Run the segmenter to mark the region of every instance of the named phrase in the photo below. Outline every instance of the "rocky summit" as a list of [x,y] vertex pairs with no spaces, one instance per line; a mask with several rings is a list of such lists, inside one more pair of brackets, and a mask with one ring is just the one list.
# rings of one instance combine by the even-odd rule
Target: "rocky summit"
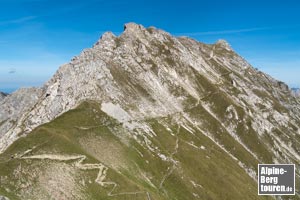
[[[133,199],[162,200],[221,199],[240,200],[271,199],[276,197],[257,196],[257,163],[287,163],[300,164],[300,100],[294,96],[287,85],[254,68],[235,52],[226,41],[220,40],[214,44],[204,44],[187,37],[175,37],[164,31],[153,27],[146,28],[138,24],[130,23],[124,26],[124,32],[118,37],[110,32],[104,33],[92,48],[86,49],[67,64],[61,66],[51,79],[41,88],[21,89],[8,96],[0,102],[0,196],[9,199]],[[296,170],[296,185],[299,185],[299,171]],[[291,198],[300,199],[300,195],[297,193]],[[288,199],[292,197],[283,196],[278,199]]]

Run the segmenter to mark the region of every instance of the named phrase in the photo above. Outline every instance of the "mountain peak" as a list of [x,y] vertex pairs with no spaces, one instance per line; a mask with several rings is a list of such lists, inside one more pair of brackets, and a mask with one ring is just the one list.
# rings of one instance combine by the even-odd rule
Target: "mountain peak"
[[116,37],[113,33],[109,31],[110,32],[105,32],[101,37],[100,39],[103,40],[110,40],[116,38]]
[[220,39],[214,44],[217,45],[218,45],[228,50],[232,51],[231,45],[225,40],[224,39]]
[[[31,199],[47,199],[56,190],[59,199],[86,199],[92,195],[90,180],[94,180],[99,189],[90,199],[124,199],[118,194],[131,194],[134,188],[142,190],[138,199],[205,199],[222,199],[225,190],[217,190],[225,185],[227,199],[239,199],[252,200],[257,188],[256,177],[257,163],[291,163],[300,164],[300,140],[297,136],[300,132],[300,101],[289,92],[284,84],[255,69],[240,56],[233,51],[227,41],[221,39],[213,45],[207,45],[192,39],[175,37],[162,30],[151,27],[146,29],[142,26],[134,23],[129,23],[124,26],[124,33],[117,37],[110,32],[104,33],[94,48],[85,49],[82,53],[60,68],[53,77],[40,89],[22,89],[6,97],[0,104],[0,172],[6,172],[0,190],[7,191],[8,195]],[[217,179],[229,171],[234,172],[222,183]],[[99,169],[96,180],[93,173],[89,173],[85,176],[84,170]],[[59,183],[67,180],[75,180],[62,190]],[[91,158],[99,163],[87,164],[84,158]],[[48,181],[53,181],[52,188],[41,192],[41,188],[49,188]],[[19,182],[21,178],[28,182],[28,187]],[[33,171],[40,172],[32,177],[27,176]],[[240,186],[238,192],[232,182]],[[213,171],[206,166],[216,166]],[[178,192],[172,188],[184,188]],[[200,194],[195,196],[196,188]],[[58,175],[56,169],[62,169]],[[61,190],[66,196],[61,196]]]
[[125,32],[129,31],[131,32],[135,32],[143,30],[145,30],[145,28],[141,25],[131,22],[130,23],[126,23],[124,26],[124,30]]
[[105,43],[111,43],[111,41],[113,41],[116,37],[113,33],[109,31],[110,32],[105,32],[95,44],[94,47],[98,45],[102,42],[102,44],[105,40]]

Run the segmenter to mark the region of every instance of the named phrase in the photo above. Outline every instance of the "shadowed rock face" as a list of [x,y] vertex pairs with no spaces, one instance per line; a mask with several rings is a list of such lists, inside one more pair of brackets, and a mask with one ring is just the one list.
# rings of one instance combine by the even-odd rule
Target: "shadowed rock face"
[[8,95],[6,93],[0,92],[0,101],[1,101]]
[[[74,132],[74,127],[82,132],[98,126],[98,122],[103,124],[103,119],[95,114],[99,112],[111,119],[105,122],[112,131],[118,123],[122,128],[112,132],[126,146],[131,140],[141,146],[135,146],[141,154],[147,152],[170,165],[166,173],[152,183],[157,190],[165,190],[165,194],[171,194],[172,189],[164,187],[164,181],[172,174],[192,177],[193,168],[187,160],[199,159],[192,157],[180,157],[181,153],[197,155],[191,148],[204,151],[206,147],[194,142],[207,140],[224,156],[234,163],[232,167],[240,167],[247,176],[255,179],[257,163],[293,163],[300,164],[300,150],[298,133],[300,135],[300,102],[283,83],[255,69],[234,51],[226,41],[220,40],[215,44],[204,44],[186,37],[173,37],[168,33],[153,27],[147,28],[133,23],[125,24],[123,33],[118,37],[110,32],[105,33],[91,49],[86,49],[67,64],[60,67],[53,77],[40,89],[20,90],[10,95],[0,102],[0,150],[3,151],[21,136],[35,131],[37,127],[46,123],[64,119],[61,115],[86,102],[92,101],[97,105],[90,117],[95,115],[96,124],[89,126],[77,124],[67,131]],[[173,137],[172,150],[166,151],[170,146],[161,130],[168,132]],[[199,188],[208,186],[206,182],[201,186],[190,179],[191,187]],[[202,198],[196,192],[194,196],[192,190],[188,189],[191,198]],[[89,141],[84,141],[85,146],[96,146]],[[218,155],[212,162],[216,163],[223,162],[217,159]],[[207,193],[209,198],[219,199]],[[251,195],[244,199],[256,199]],[[172,198],[183,199],[175,194]],[[146,167],[139,166],[143,172]],[[191,170],[189,174],[182,169]],[[215,193],[221,192],[214,188]],[[213,188],[204,188],[208,191]],[[172,197],[167,195],[166,199]]]

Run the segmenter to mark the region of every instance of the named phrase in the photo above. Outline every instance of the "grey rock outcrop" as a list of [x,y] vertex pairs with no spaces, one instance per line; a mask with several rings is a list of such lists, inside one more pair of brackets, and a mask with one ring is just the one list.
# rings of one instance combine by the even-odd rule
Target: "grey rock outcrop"
[[0,146],[4,146],[7,145],[7,142],[12,140],[17,136],[13,135],[8,135],[4,133],[6,133],[13,129],[17,131],[24,127],[20,119],[27,116],[25,115],[33,108],[35,104],[41,96],[43,90],[36,88],[22,88],[11,94],[1,101],[0,102]]

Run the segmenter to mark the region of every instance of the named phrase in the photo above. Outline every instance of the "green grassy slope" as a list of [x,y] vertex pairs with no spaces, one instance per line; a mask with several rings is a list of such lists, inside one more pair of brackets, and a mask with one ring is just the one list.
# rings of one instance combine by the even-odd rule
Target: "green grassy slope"
[[[27,136],[18,140],[0,155],[0,194],[13,199],[149,199],[155,200],[172,199],[188,200],[193,199],[217,199],[240,200],[269,199],[257,196],[257,186],[255,181],[247,175],[245,171],[239,166],[238,162],[231,157],[201,132],[191,125],[192,132],[177,123],[173,116],[145,121],[157,136],[148,138],[154,146],[158,148],[160,153],[167,156],[167,160],[162,159],[155,153],[146,148],[142,137],[135,140],[127,135],[133,134],[124,129],[122,125],[101,111],[98,104],[93,102],[85,102],[77,108],[66,113],[49,123],[38,127]],[[83,156],[87,157],[81,164],[102,164],[108,168],[102,186],[95,181],[100,169],[85,170],[78,167],[78,159],[62,160],[48,159],[32,159],[38,155]],[[254,165],[256,161],[233,140],[228,141],[219,134],[220,140],[226,145],[230,145],[235,148],[236,157],[244,159]]]

